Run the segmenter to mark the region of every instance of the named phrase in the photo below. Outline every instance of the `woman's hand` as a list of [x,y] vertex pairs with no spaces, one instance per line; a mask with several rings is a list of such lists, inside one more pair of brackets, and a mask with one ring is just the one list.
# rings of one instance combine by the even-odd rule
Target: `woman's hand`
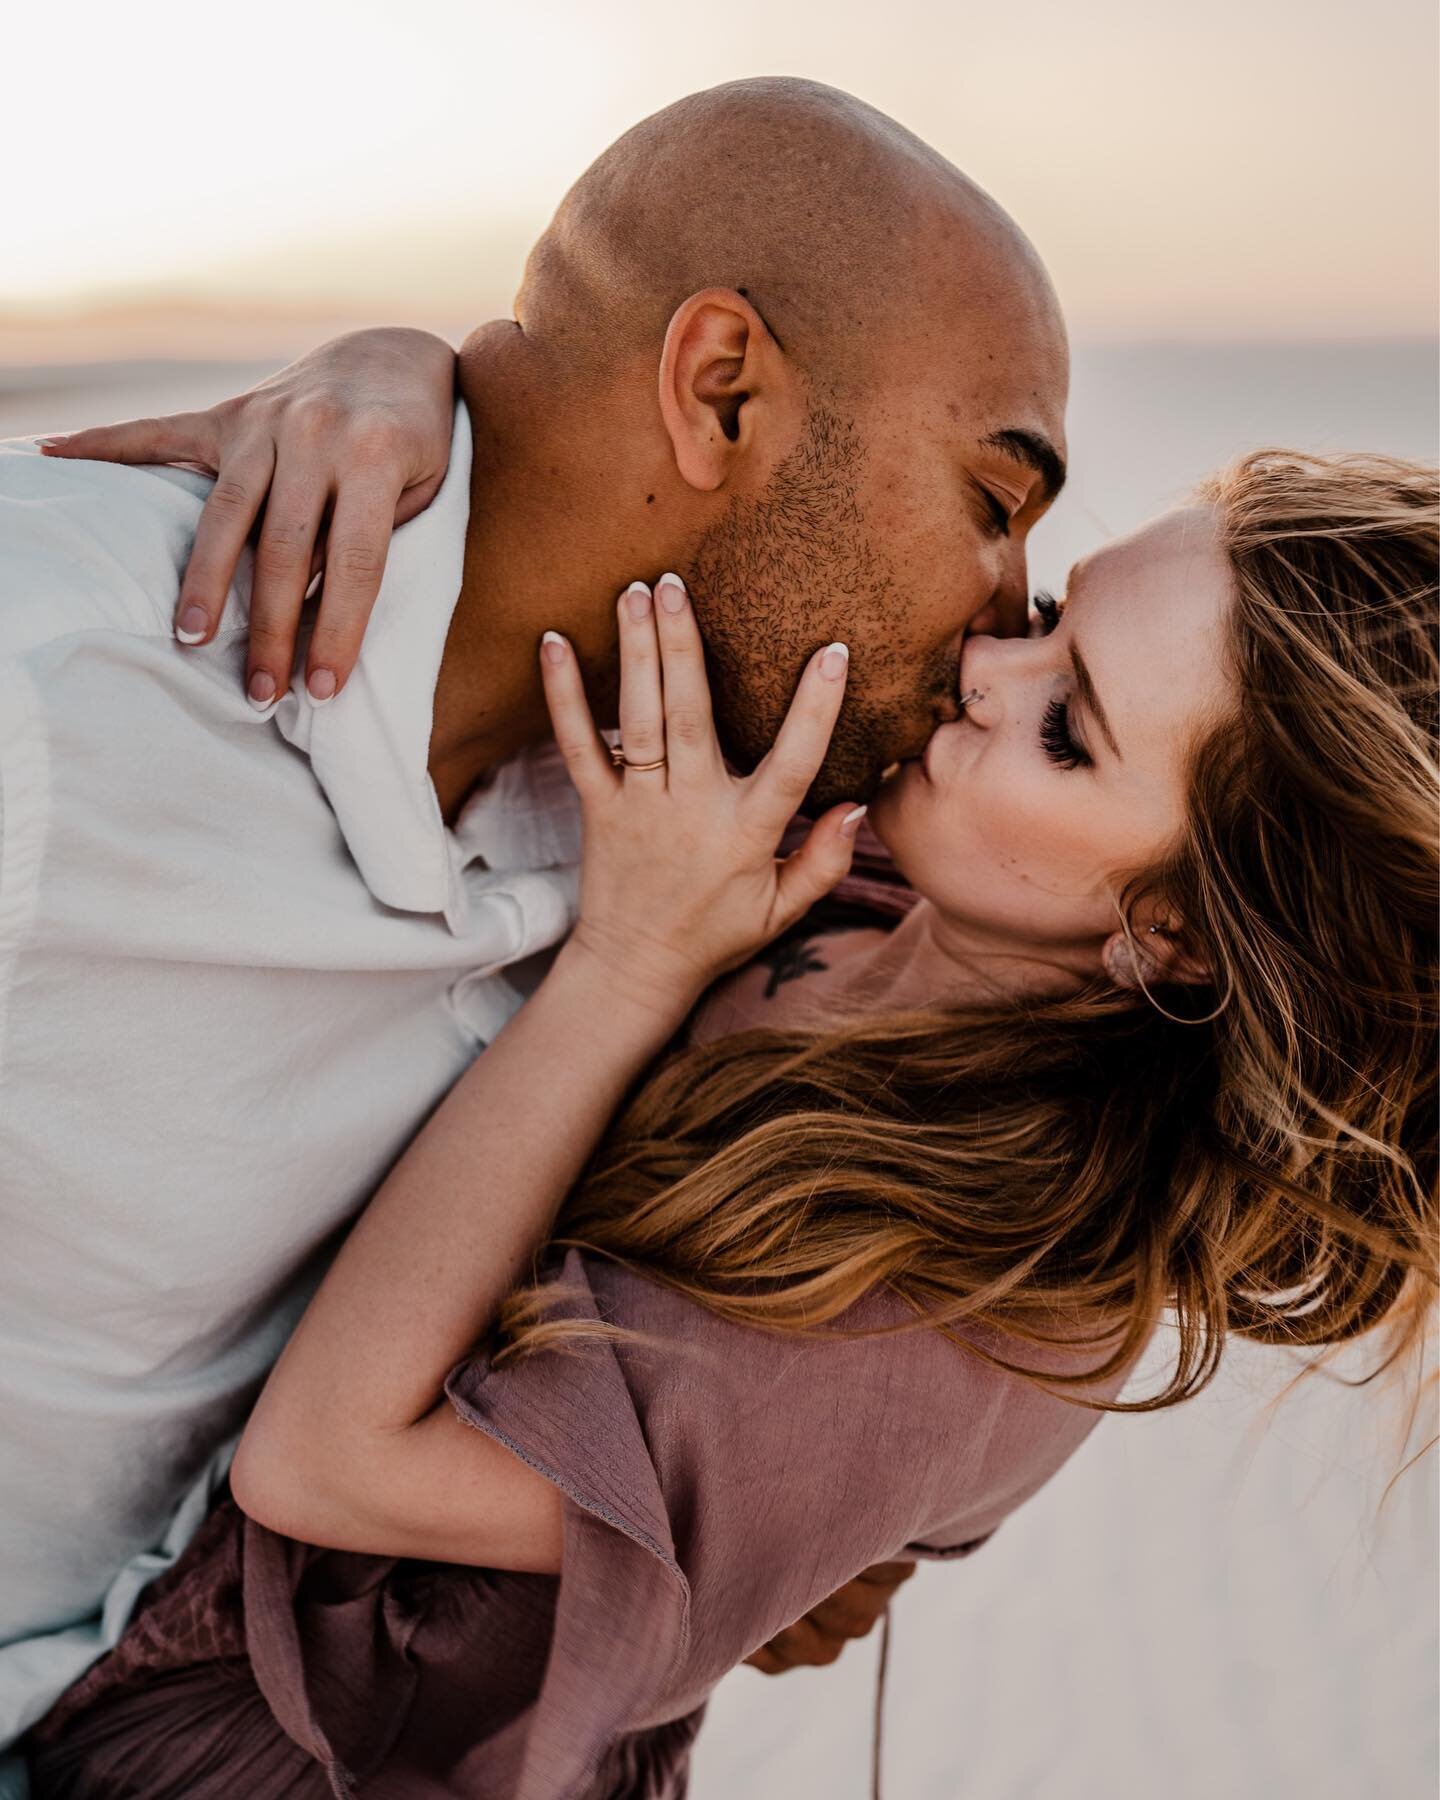
[[137,464],[186,462],[218,477],[203,511],[176,607],[175,636],[186,645],[205,643],[215,631],[245,543],[262,512],[251,601],[246,692],[262,708],[290,684],[301,607],[315,571],[326,570],[320,607],[307,655],[306,686],[317,701],[337,694],[352,670],[383,575],[391,531],[423,510],[438,491],[447,469],[453,425],[455,358],[450,345],[420,330],[382,328],[349,333],[318,348],[247,393],[200,412],[143,419],[41,441],[46,455]]
[[540,651],[544,685],[554,729],[582,803],[584,847],[579,923],[566,953],[594,958],[634,996],[681,1017],[716,976],[736,966],[799,917],[847,873],[864,807],[835,806],[819,820],[798,852],[779,862],[776,847],[820,769],[844,694],[849,652],[833,644],[813,655],[775,743],[751,777],[736,778],[727,771],[714,731],[701,639],[686,591],[678,576],[665,575],[654,591],[634,583],[618,604],[621,663],[620,723],[625,765],[616,767],[592,720],[574,651],[561,635],[547,632]]

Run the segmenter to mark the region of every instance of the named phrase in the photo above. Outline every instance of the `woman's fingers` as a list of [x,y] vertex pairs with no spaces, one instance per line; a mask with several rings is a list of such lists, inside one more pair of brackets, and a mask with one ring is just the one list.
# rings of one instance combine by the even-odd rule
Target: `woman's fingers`
[[749,783],[751,804],[765,829],[779,834],[802,804],[823,763],[844,695],[849,657],[846,645],[834,642],[811,657],[773,746],[757,767]]
[[[665,714],[659,644],[656,628],[654,600],[649,586],[637,581],[623,592],[617,606],[620,664],[619,726],[625,763],[634,766],[663,762],[666,755]],[[664,781],[664,769],[646,771],[647,779]]]
[[666,751],[671,782],[693,775],[710,776],[723,766],[713,728],[711,699],[701,638],[691,603],[681,578],[667,572],[656,585],[654,599],[662,669]]
[[[425,332],[384,329],[354,333],[328,343],[243,395],[199,412],[135,420],[39,440],[46,455],[131,463],[189,462],[218,477],[204,507],[176,609],[175,633],[184,645],[205,644],[216,631],[248,537],[265,511],[251,615],[257,634],[248,658],[247,688],[260,706],[289,686],[301,608],[320,559],[328,571],[307,659],[307,685],[317,701],[337,694],[351,672],[380,583],[391,531],[423,510],[438,492],[447,471],[455,410],[455,357],[449,345]],[[325,510],[332,498],[336,514],[327,531]]]
[[594,800],[614,793],[618,782],[607,747],[594,726],[574,648],[563,635],[549,630],[541,637],[540,654],[542,681],[555,740],[564,757],[573,782],[582,800]]
[[[312,698],[320,702],[341,690],[353,668],[383,579],[398,493],[389,485],[351,482],[339,487],[324,552],[324,575],[319,611],[308,646],[306,684]],[[308,566],[314,566],[313,546]]]
[[197,644],[207,641],[217,627],[241,556],[274,474],[274,446],[265,438],[232,458],[228,458],[202,510],[175,611],[175,631],[182,644]]
[[[255,704],[264,706],[289,686],[299,619],[310,577],[312,557],[329,496],[326,487],[280,469],[269,496],[255,556],[249,619],[247,693]],[[332,679],[327,691],[312,692],[312,699],[322,703],[337,691]]]
[[843,802],[822,816],[799,849],[781,863],[777,869],[776,931],[784,931],[847,875],[853,856],[856,835],[868,808]]
[[45,455],[80,460],[101,460],[127,464],[196,463],[213,471],[215,467],[215,427],[208,413],[178,413],[173,415],[138,419],[37,440]]
[[394,523],[396,529],[416,517],[430,505],[442,486],[446,469],[442,466],[440,471],[423,480],[415,482],[403,489],[395,506]]

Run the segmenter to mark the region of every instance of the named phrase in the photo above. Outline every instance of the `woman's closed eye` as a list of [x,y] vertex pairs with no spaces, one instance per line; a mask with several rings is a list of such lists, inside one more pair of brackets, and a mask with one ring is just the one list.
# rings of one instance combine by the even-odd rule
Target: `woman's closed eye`
[[1040,742],[1045,754],[1059,767],[1070,769],[1093,766],[1091,757],[1072,735],[1070,724],[1070,709],[1066,702],[1054,698],[1047,704],[1043,713],[1039,732]]
[[[1092,766],[1092,760],[1085,748],[1073,736],[1070,724],[1070,710],[1067,702],[1055,698],[1047,704],[1042,715],[1039,735],[1043,751],[1057,766],[1068,769]],[[1037,590],[1031,601],[1035,624],[1031,634],[1043,637],[1052,634],[1060,623],[1064,604],[1047,590]]]

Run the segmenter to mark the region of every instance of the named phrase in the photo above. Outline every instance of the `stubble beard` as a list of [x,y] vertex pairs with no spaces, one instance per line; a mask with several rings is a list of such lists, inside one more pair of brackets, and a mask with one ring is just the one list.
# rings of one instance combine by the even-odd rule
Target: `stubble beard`
[[[850,645],[854,659],[847,695],[826,758],[803,809],[813,815],[842,800],[868,800],[897,744],[914,730],[914,713],[897,700],[870,701],[866,690],[915,693],[916,672],[883,642],[883,620],[903,615],[904,598],[887,559],[874,541],[857,498],[866,453],[855,426],[825,404],[812,405],[801,437],[757,499],[733,499],[724,517],[703,536],[691,560],[689,582],[705,641],[718,734],[727,758],[741,770],[751,770],[771,747],[808,658],[826,642],[839,638]],[[938,700],[950,672],[925,671]]]

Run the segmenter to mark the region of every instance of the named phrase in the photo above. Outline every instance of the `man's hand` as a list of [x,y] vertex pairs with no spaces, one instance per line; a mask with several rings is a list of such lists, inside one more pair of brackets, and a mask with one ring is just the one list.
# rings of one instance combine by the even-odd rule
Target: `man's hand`
[[838,1658],[848,1641],[868,1635],[885,1612],[898,1587],[912,1576],[917,1565],[911,1560],[877,1564],[867,1569],[751,1655],[745,1662],[767,1674],[777,1674],[796,1667],[829,1665]]
[[447,469],[453,425],[455,358],[450,345],[420,330],[381,328],[347,334],[320,347],[248,392],[200,412],[131,421],[40,441],[46,455],[132,464],[185,463],[218,477],[203,510],[176,606],[175,636],[187,646],[207,642],[215,631],[245,543],[261,517],[251,601],[246,692],[257,707],[265,708],[290,686],[297,629],[306,592],[317,569],[326,570],[320,608],[308,650],[306,684],[313,699],[323,702],[339,691],[353,667],[382,578],[392,529],[423,511],[438,491]]

